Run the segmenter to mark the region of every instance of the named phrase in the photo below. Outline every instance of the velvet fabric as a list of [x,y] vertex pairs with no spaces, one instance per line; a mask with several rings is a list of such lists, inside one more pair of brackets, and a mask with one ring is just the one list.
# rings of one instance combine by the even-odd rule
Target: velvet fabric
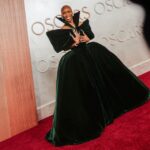
[[[56,102],[53,120],[53,124],[51,129],[47,133],[45,137],[47,141],[52,142],[55,146],[59,146],[73,144],[77,144],[85,142],[95,138],[99,136],[103,130],[108,124],[112,123],[115,118],[124,113],[142,104],[149,99],[150,95],[150,90],[143,82],[138,79],[138,77],[127,68],[116,55],[111,52],[104,46],[96,42],[90,42],[88,43],[82,43],[72,49],[62,56],[60,60],[57,73],[56,90]],[[70,25],[71,29],[59,29],[47,32],[47,35],[56,52],[68,49],[73,44],[73,40],[70,35],[70,33],[73,33],[72,30],[76,30],[81,33],[85,32],[90,39],[94,39],[94,35],[91,29],[88,19],[83,22],[83,24],[74,28]],[[79,20],[79,12],[74,15],[74,18]],[[61,18],[60,20],[65,23]]]

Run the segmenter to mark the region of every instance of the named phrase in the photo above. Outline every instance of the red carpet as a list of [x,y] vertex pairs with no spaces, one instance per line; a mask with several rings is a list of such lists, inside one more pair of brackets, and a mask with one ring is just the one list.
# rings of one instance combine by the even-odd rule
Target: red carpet
[[[150,100],[143,105],[128,112],[122,115],[118,118],[114,120],[114,122],[110,125],[106,127],[104,131],[99,138],[86,142],[82,144],[70,146],[57,147],[57,148],[52,145],[45,140],[44,137],[46,133],[50,128],[52,123],[52,117],[47,118],[39,122],[39,125],[27,131],[13,137],[5,141],[0,143],[0,150],[55,150],[59,149],[64,150],[150,150]],[[139,77],[149,88],[150,86],[150,72],[144,74]]]

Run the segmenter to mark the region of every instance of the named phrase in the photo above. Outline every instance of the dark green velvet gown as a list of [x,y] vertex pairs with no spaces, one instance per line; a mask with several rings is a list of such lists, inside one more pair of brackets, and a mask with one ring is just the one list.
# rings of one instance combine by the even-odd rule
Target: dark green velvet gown
[[[73,144],[78,144],[95,138],[99,136],[102,132],[105,126],[113,122],[114,119],[120,115],[142,104],[148,100],[150,96],[150,90],[135,75],[120,61],[118,57],[108,50],[107,48],[100,44],[95,42],[81,43],[77,47],[73,48],[64,55],[62,57],[59,63],[57,75],[56,88],[56,102],[54,114],[52,127],[47,133],[45,137],[47,140],[56,146],[59,146]],[[55,50],[58,52],[69,49],[73,42],[72,37],[68,34],[72,33],[72,29],[56,29],[58,30],[48,31],[47,35]],[[85,20],[81,26],[78,26],[80,12],[77,12],[73,18],[76,25],[76,29],[82,34],[83,30],[91,40],[95,37],[91,29],[89,24],[89,20]],[[62,21],[67,25],[74,28],[66,22],[61,18],[57,18]]]

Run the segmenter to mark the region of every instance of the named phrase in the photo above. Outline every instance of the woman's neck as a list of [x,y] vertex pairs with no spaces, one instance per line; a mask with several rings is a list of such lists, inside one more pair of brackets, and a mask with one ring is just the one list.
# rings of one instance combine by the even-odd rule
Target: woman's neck
[[68,22],[71,26],[75,27],[75,24],[72,19],[70,22]]

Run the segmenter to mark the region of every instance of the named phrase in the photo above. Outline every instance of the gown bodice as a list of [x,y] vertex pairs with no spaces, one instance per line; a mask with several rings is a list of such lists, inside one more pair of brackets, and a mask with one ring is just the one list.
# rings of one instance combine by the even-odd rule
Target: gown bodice
[[[83,34],[83,30],[85,34],[91,39],[95,38],[94,37],[94,34],[91,29],[89,22],[89,21],[87,18],[79,27],[79,21],[80,11],[76,13],[75,13],[73,17],[73,20],[75,24],[75,28],[62,18],[61,17],[57,17],[57,19],[58,19],[64,23],[66,25],[70,27],[70,29],[59,29],[48,31],[46,33],[54,49],[57,53],[63,50],[67,50],[70,49],[71,46],[74,42],[71,36],[70,37],[70,33],[73,34],[73,30],[77,30],[82,36]],[[81,45],[85,45],[87,43],[82,43],[77,46],[80,47]]]

